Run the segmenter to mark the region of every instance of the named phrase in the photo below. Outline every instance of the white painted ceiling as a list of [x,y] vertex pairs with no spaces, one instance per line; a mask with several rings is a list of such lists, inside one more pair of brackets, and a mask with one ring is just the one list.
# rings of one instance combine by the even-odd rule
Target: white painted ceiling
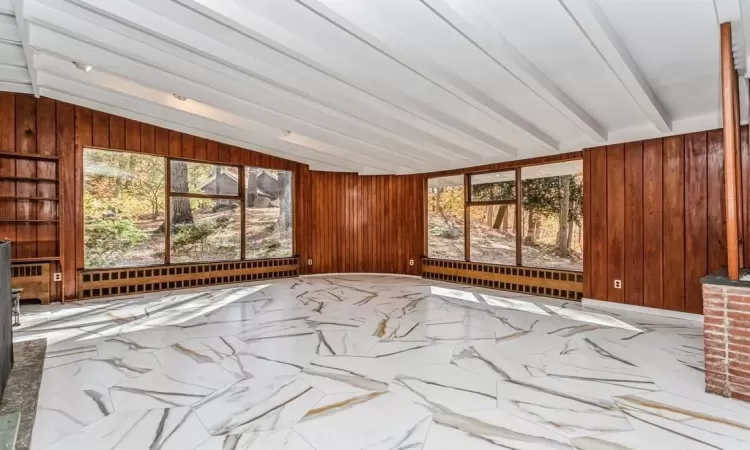
[[[591,146],[720,127],[718,12],[728,7],[742,30],[740,0],[0,0],[0,90],[33,93],[311,164],[314,170],[352,171],[367,174],[428,172],[565,152]],[[76,69],[72,60],[93,66],[89,73]],[[738,40],[736,55],[746,51]]]

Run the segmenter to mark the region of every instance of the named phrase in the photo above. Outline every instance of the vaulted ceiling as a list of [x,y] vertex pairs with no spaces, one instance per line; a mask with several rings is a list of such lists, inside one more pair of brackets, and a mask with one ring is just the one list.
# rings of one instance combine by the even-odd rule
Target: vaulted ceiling
[[[718,22],[722,13],[741,15],[743,6],[735,0],[165,0],[0,0],[0,90],[33,93],[307,163],[315,170],[353,171],[365,174],[426,172],[552,154],[591,146],[720,127]],[[738,41],[735,52],[742,67],[743,42]]]

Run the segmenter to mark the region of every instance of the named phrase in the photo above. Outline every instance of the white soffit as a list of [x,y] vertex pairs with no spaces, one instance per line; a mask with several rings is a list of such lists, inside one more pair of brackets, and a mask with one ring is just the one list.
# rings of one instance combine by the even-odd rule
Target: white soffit
[[[720,127],[718,21],[733,21],[738,69],[746,66],[745,25],[749,7],[738,0],[290,0],[0,0],[0,90],[47,96],[310,164],[313,169],[379,174],[400,174],[437,171],[549,155],[582,148]],[[89,73],[74,68],[72,60],[94,67]]]

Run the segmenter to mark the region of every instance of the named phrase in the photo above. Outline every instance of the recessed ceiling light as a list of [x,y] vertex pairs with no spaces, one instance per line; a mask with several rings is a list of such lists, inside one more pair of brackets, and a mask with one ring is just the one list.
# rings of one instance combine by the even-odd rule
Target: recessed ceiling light
[[188,97],[180,95],[175,93],[171,94],[177,99],[181,101],[186,101]]
[[88,73],[89,72],[92,70],[92,66],[87,64],[85,64],[75,61],[73,61],[74,66],[80,70],[81,70]]

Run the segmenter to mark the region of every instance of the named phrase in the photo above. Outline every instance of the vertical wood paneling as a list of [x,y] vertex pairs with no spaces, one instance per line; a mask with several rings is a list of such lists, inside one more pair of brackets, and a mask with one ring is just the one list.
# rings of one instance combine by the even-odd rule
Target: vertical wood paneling
[[685,311],[685,206],[684,202],[685,178],[685,162],[684,139],[683,135],[663,139],[663,270],[664,282],[662,291],[663,307],[670,310]]
[[110,148],[110,137],[109,139],[110,130],[109,115],[103,112],[93,111],[92,116],[93,125],[92,145],[101,148]]
[[688,134],[685,139],[686,164],[685,197],[685,229],[686,243],[685,250],[687,257],[685,261],[685,276],[686,312],[702,313],[702,295],[701,286],[699,281],[701,277],[707,274],[708,238],[707,171],[707,147],[706,132]]
[[[56,101],[46,98],[38,99],[37,112],[37,153],[45,155],[56,155]],[[51,222],[37,224],[37,248],[35,257],[47,257],[56,255],[59,223]],[[55,220],[59,218],[57,201],[36,201],[37,218],[41,220],[46,219]],[[40,161],[36,161],[37,169],[37,177],[45,179],[58,179],[57,163],[50,161]],[[49,198],[54,199],[58,198],[58,184],[50,182],[39,182],[37,186],[37,196],[41,198]]]
[[[74,176],[76,188],[76,192],[75,196],[67,196],[69,200],[75,203],[75,214],[76,250],[75,269],[83,269],[84,265],[83,242],[84,242],[83,227],[84,214],[83,209],[83,147],[91,145],[92,139],[92,111],[88,109],[80,107],[75,107],[75,153],[74,157],[76,162]],[[129,134],[134,133],[135,126],[129,124],[130,121],[126,120],[126,147],[136,151],[139,151],[134,146],[133,138],[129,138]],[[140,133],[138,131],[138,141],[140,137]]]
[[206,147],[207,144],[205,138],[196,137],[194,145],[194,153],[195,151],[194,157],[199,160],[207,160]]
[[643,268],[644,255],[643,240],[643,227],[644,223],[643,200],[643,142],[635,142],[624,145],[624,168],[625,172],[624,195],[624,258],[625,268],[623,283],[624,301],[629,304],[643,306],[644,277]]
[[717,271],[727,264],[726,239],[725,201],[724,170],[723,132],[719,130],[707,132],[707,264],[707,274]]
[[[37,131],[36,126],[37,106],[36,99],[29,95],[21,95],[16,98],[16,135],[15,139],[17,152],[37,154]],[[34,258],[37,252],[38,227],[36,223],[20,222],[16,224],[16,241],[13,246],[13,253],[15,258]],[[16,200],[16,219],[28,219],[33,220],[37,219],[36,203],[29,200]],[[16,160],[16,176],[27,178],[37,178],[37,162],[32,160]],[[20,198],[37,196],[37,183],[33,181],[16,181],[16,195]]]
[[740,135],[740,155],[741,163],[740,165],[742,186],[740,188],[743,194],[743,206],[742,217],[744,217],[743,224],[743,229],[739,233],[743,238],[744,266],[750,266],[750,139],[748,127],[742,127]]
[[141,137],[140,122],[135,121],[130,119],[125,119],[125,149],[130,151],[137,152],[141,152],[141,144],[140,139]]
[[[60,189],[64,191],[64,197],[71,200],[66,201],[61,205],[62,213],[62,232],[64,236],[63,263],[63,276],[66,281],[64,294],[66,298],[74,298],[76,291],[76,257],[78,245],[76,229],[78,222],[76,215],[76,176],[66,176],[60,182]],[[57,133],[56,145],[58,155],[65,155],[63,162],[63,172],[67,174],[75,174],[77,162],[74,156],[75,148],[75,107],[69,104],[58,102],[56,110],[57,120],[56,119]]]
[[109,115],[109,132],[110,148],[114,149],[123,150],[125,149],[125,119],[121,117],[113,116]]
[[[195,137],[188,135],[183,135],[182,150],[182,157],[191,159],[195,158]],[[241,161],[237,161],[238,164]]]
[[155,154],[165,156],[169,156],[169,144],[170,146],[169,138],[169,134],[168,130],[159,127],[155,127],[154,134],[154,140]]
[[182,157],[182,134],[178,132],[169,130],[168,132],[169,140],[169,156],[176,157]]
[[608,257],[607,262],[607,300],[615,302],[624,302],[624,289],[615,289],[613,280],[624,280],[624,239],[625,235],[624,226],[624,145],[614,145],[607,148],[607,250]]
[[147,124],[141,124],[141,152],[148,154],[156,154],[155,131],[155,126]]
[[663,162],[662,139],[655,139],[644,142],[643,155],[643,270],[644,277],[643,284],[643,306],[655,308],[663,308],[662,290],[663,276],[662,255],[663,251]]
[[[11,152],[15,152],[15,102],[16,94],[5,92],[0,92],[0,151]],[[0,200],[0,218],[11,220],[16,219],[16,205],[14,200]],[[14,223],[6,222],[0,222],[0,239],[16,242],[16,227]],[[0,177],[12,177],[16,175],[15,164],[15,160],[8,158],[0,158]],[[15,182],[10,180],[0,180],[0,194],[9,197],[15,197],[16,193]]]
[[585,277],[590,279],[591,298],[608,300],[608,282],[607,265],[608,257],[607,232],[607,149],[603,147],[595,149],[588,150],[591,168],[587,193],[584,197],[590,210],[590,222],[588,227],[590,238],[590,267]]

